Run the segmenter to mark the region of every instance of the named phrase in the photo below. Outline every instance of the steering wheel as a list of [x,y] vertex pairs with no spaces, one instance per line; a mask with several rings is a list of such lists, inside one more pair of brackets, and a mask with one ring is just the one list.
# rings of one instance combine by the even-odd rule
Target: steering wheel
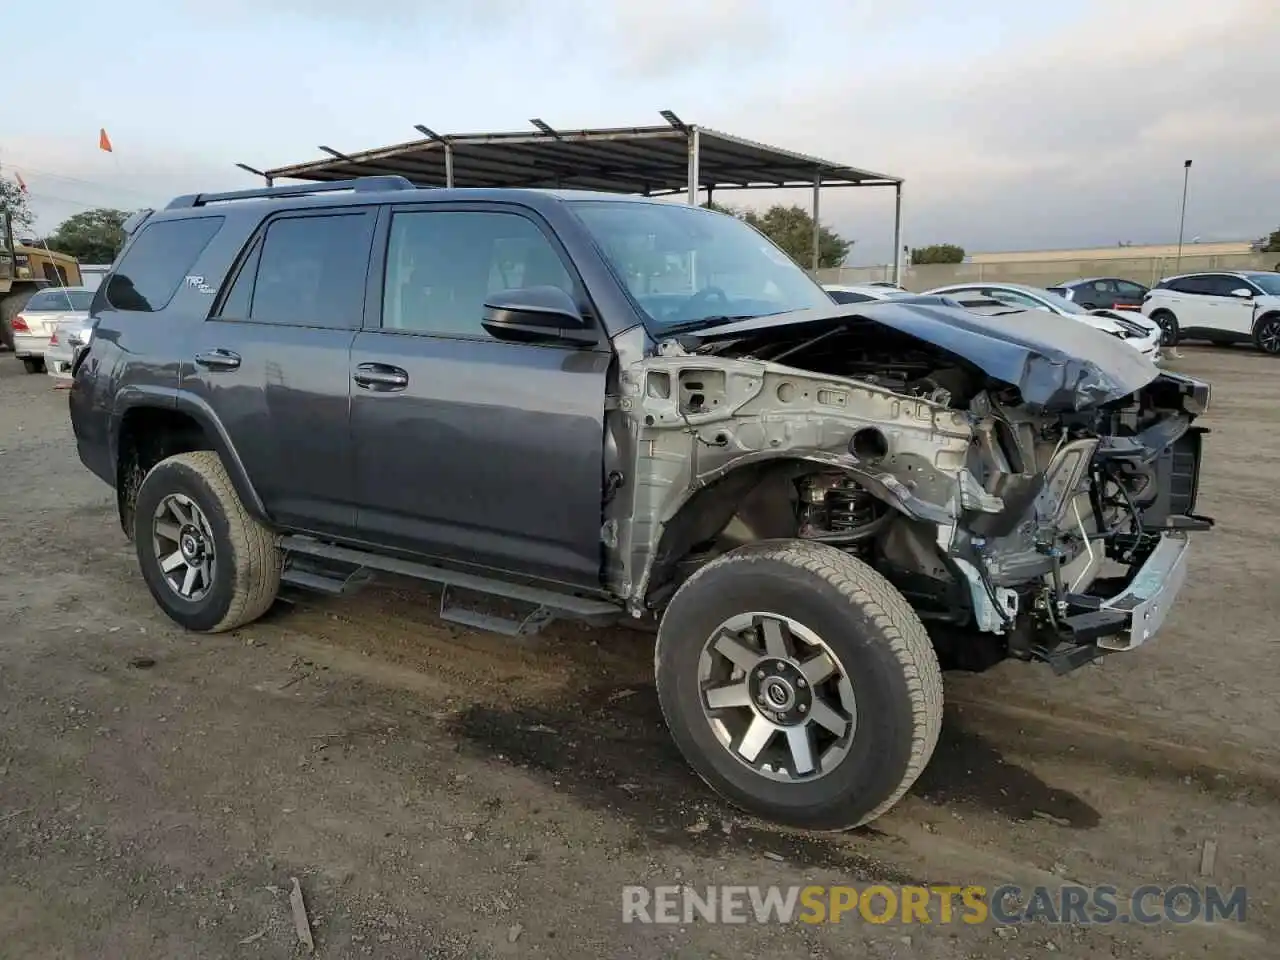
[[723,304],[727,307],[729,301],[726,293],[719,287],[709,286],[701,289],[690,296],[681,307],[680,312],[682,317],[689,318],[701,304],[714,301]]

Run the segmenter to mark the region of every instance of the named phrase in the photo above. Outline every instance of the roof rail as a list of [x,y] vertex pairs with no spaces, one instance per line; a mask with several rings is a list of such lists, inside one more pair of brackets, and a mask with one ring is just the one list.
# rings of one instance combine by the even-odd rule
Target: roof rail
[[404,176],[391,175],[387,176],[369,176],[340,181],[291,185],[216,193],[194,194],[177,197],[167,205],[166,209],[176,209],[198,207],[212,203],[237,200],[299,196],[342,191],[365,192],[378,192],[419,189]]

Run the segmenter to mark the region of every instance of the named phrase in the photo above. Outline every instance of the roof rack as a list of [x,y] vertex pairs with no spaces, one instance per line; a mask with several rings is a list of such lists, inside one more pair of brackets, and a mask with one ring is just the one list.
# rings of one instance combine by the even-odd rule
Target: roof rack
[[365,192],[379,192],[420,189],[404,177],[397,175],[369,176],[340,181],[291,185],[215,193],[185,195],[176,198],[167,205],[166,209],[177,209],[197,207],[212,203],[239,200],[299,196],[342,191]]

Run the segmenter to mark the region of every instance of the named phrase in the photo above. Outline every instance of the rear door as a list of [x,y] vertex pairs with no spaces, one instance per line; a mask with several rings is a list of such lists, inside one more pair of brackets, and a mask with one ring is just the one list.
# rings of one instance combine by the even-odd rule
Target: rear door
[[394,206],[377,240],[371,295],[381,306],[356,339],[351,358],[351,432],[361,537],[384,547],[535,576],[580,587],[600,586],[605,391],[612,353],[603,331],[594,349],[498,341],[481,327],[486,296],[500,290],[545,285],[560,286],[592,313],[583,284],[545,222],[515,204],[434,204]]
[[1168,291],[1161,296],[1159,306],[1167,306],[1175,315],[1179,325],[1183,331],[1195,329],[1211,329],[1213,313],[1208,302],[1208,292],[1210,288],[1204,275],[1191,275],[1170,280],[1163,290]]
[[350,347],[362,320],[370,251],[377,216],[376,208],[342,207],[311,211],[285,211],[268,218],[244,250],[208,319],[200,327],[191,347],[194,372],[182,384],[207,402],[228,432],[271,519],[294,529],[349,533],[355,522],[351,458],[348,440]]
[[1116,295],[1116,289],[1114,281],[1107,279],[1097,279],[1086,284],[1084,289],[1077,295],[1076,300],[1080,304],[1089,308],[1110,308],[1115,305]]

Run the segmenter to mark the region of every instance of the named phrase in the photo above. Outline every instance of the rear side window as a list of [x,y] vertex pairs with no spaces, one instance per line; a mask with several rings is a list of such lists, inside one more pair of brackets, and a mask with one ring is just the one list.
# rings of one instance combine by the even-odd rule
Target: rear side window
[[30,312],[55,311],[88,311],[92,298],[92,293],[83,290],[71,291],[53,289],[38,292],[29,299],[25,309]]
[[316,216],[283,217],[269,222],[265,233],[255,243],[223,300],[218,316],[222,319],[338,329],[360,328],[363,316],[364,295],[374,220],[370,212],[356,212]]
[[1195,275],[1176,279],[1168,282],[1168,288],[1176,292],[1190,294],[1205,295],[1213,293],[1213,285],[1210,277],[1203,275]]
[[223,224],[224,218],[219,216],[156,222],[146,226],[130,246],[124,257],[107,282],[105,293],[108,303],[117,310],[137,312],[154,312],[166,307],[204,249]]

